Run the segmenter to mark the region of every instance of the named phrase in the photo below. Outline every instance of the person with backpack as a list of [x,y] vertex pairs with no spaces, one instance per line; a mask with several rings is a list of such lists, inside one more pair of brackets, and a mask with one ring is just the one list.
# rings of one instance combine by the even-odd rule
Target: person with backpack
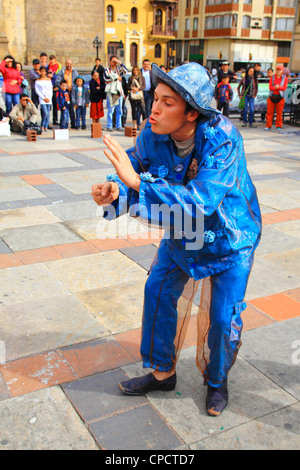
[[270,79],[269,84],[270,93],[269,97],[267,101],[267,118],[265,130],[268,131],[271,129],[273,122],[274,114],[276,110],[276,129],[281,132],[283,119],[282,118],[283,110],[285,105],[284,92],[287,88],[288,84],[288,77],[282,74],[284,69],[282,65],[277,65],[275,73]]
[[75,81],[75,84],[72,90],[72,101],[74,105],[76,112],[76,126],[79,130],[80,126],[80,120],[81,122],[81,127],[83,130],[86,129],[86,111],[89,105],[90,99],[90,94],[89,87],[85,86],[85,80],[80,76],[78,76]]
[[232,102],[233,96],[233,91],[229,83],[230,79],[227,74],[222,76],[222,80],[215,88],[214,97],[217,102],[217,109],[220,111],[224,110],[223,111],[223,115],[227,117],[229,116],[229,104],[231,100]]

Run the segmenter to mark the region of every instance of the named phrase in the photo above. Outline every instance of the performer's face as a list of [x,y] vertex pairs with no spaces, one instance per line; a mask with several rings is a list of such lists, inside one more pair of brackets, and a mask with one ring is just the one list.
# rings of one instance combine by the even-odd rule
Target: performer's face
[[151,123],[153,132],[160,135],[166,134],[170,134],[177,140],[184,140],[184,129],[197,119],[199,113],[196,110],[186,113],[186,103],[180,95],[174,91],[167,85],[163,83],[159,83],[154,93],[154,100],[152,108],[152,112],[149,121]]

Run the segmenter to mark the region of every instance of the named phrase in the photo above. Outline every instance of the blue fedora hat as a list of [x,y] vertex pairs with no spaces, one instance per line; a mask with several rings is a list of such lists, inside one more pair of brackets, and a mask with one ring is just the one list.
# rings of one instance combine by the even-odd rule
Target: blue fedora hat
[[215,84],[209,72],[202,66],[200,64],[191,62],[177,67],[166,73],[155,64],[152,67],[152,77],[155,84],[157,84],[159,79],[168,85],[193,107],[203,115],[211,117],[210,116],[221,113],[217,109],[210,107],[215,87]]

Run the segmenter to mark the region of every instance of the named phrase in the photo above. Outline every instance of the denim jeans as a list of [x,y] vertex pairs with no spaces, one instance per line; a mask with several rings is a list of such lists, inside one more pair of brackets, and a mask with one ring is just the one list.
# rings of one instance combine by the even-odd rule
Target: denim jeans
[[20,99],[20,95],[18,92],[17,94],[5,93],[6,112],[9,114],[11,111],[13,106],[14,106],[19,103]]
[[248,119],[248,104],[249,106],[249,124],[252,124],[254,119],[254,97],[246,95],[245,100],[245,105],[243,117],[244,123],[247,123]]
[[41,123],[41,127],[47,129],[49,125],[50,114],[51,108],[51,104],[42,104],[40,105],[41,113],[41,119],[42,117]]
[[149,91],[144,91],[144,100],[145,104],[146,118],[147,118],[150,116],[152,107],[153,99],[153,93]]
[[123,96],[120,96],[119,100],[117,105],[113,107],[111,106],[108,97],[107,100],[107,128],[112,129],[113,125],[112,121],[113,115],[115,112],[116,114],[116,127],[117,129],[122,127],[122,118],[123,112],[122,108],[123,102]]
[[79,105],[76,109],[76,126],[79,127],[80,127],[80,118],[81,120],[82,126],[86,126],[86,107],[80,106]]
[[69,110],[67,107],[65,110],[61,109],[60,126],[61,129],[68,129],[69,119]]

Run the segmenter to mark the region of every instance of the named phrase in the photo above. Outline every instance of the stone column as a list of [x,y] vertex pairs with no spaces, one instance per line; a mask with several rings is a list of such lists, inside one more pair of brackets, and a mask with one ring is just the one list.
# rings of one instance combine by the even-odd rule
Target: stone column
[[127,68],[130,68],[130,32],[128,26],[125,33],[125,54],[124,63]]
[[139,34],[139,50],[138,65],[141,69],[142,66],[143,58],[143,51],[144,45],[143,47],[144,41],[144,35],[142,27]]
[[2,60],[5,56],[9,54],[8,43],[8,39],[6,34],[6,30],[4,16],[3,0],[0,0],[0,59]]

